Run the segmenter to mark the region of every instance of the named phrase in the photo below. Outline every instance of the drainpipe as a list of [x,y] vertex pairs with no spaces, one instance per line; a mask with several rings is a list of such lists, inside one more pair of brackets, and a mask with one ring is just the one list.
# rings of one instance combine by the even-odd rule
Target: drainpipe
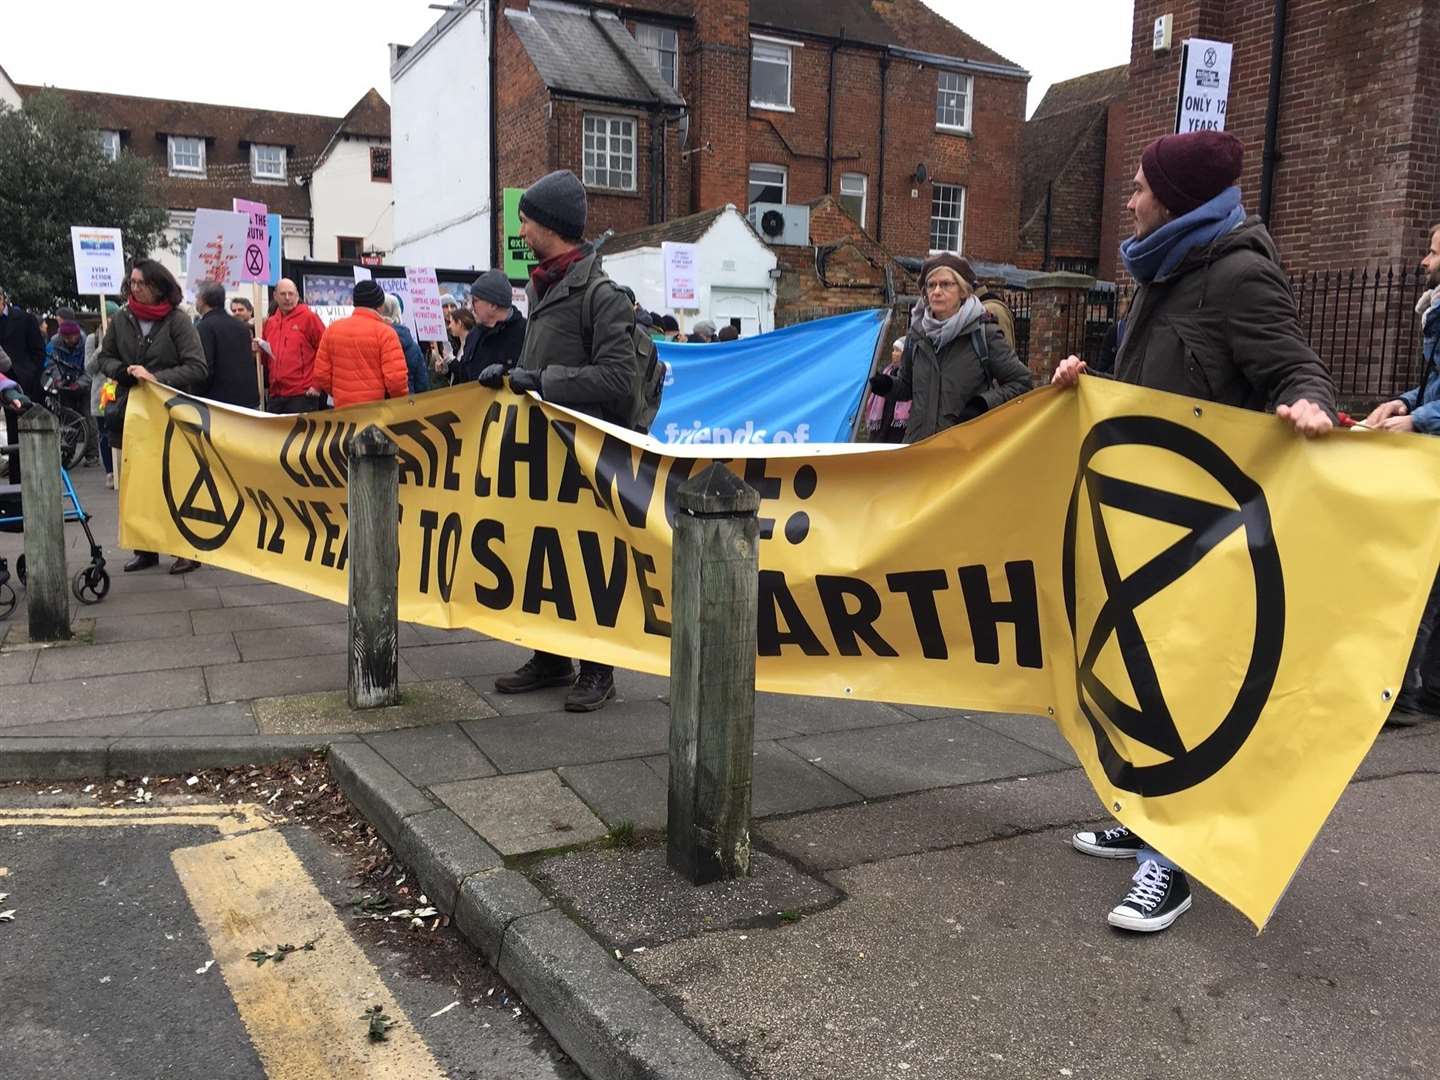
[[497,41],[500,4],[492,0],[489,6],[489,38],[488,59],[489,71],[488,88],[490,121],[489,125],[490,227],[490,264],[492,268],[503,268],[500,241],[500,231],[503,227],[503,203],[501,198],[498,176],[498,132],[494,119],[497,114],[497,58],[498,54]]
[[663,152],[664,124],[661,111],[657,108],[650,111],[650,154],[649,217],[648,224],[653,225],[659,222],[659,212],[661,189],[661,176]]
[[880,96],[878,175],[877,181],[878,195],[876,211],[876,241],[884,247],[883,226],[885,199],[886,127],[886,112],[888,77],[890,59],[888,51],[880,59]]
[[1274,189],[1275,168],[1278,158],[1277,149],[1279,109],[1284,58],[1288,0],[1276,0],[1275,6],[1268,93],[1263,144],[1259,214],[1268,227],[1270,220]]
[[[826,165],[825,188],[826,194],[832,194],[834,189],[833,174],[833,162],[835,87],[836,54],[840,42],[833,42],[829,50],[829,60],[827,94],[827,118],[825,160]],[[844,29],[842,25],[840,32],[840,41],[844,40]]]

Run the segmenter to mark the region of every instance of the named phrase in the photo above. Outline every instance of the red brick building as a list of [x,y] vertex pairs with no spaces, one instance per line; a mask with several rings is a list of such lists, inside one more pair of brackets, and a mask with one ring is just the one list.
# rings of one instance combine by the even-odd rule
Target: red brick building
[[[1013,262],[1019,225],[1019,154],[1028,74],[931,11],[919,0],[643,0],[598,6],[510,0],[496,25],[495,188],[522,187],[550,169],[571,168],[591,190],[589,233],[624,232],[727,203],[807,205],[829,194],[884,250],[909,254],[953,248],[987,261]],[[635,63],[637,48],[652,61],[648,72]],[[616,15],[629,34],[616,34]]]

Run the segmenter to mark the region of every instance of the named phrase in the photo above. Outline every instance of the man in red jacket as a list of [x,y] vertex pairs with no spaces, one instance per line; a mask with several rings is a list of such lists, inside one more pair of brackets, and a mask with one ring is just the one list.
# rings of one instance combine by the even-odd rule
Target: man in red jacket
[[318,390],[331,395],[337,408],[353,404],[407,397],[408,375],[404,352],[394,327],[380,315],[378,309],[384,304],[385,296],[380,286],[370,279],[356,283],[353,293],[354,314],[333,323],[326,332],[315,358],[313,384]]
[[292,414],[314,410],[324,403],[309,394],[313,386],[314,360],[326,327],[306,304],[300,302],[298,290],[292,279],[281,279],[273,292],[279,310],[264,323],[263,340],[269,348],[268,355],[261,349],[268,375],[267,411],[278,414]]

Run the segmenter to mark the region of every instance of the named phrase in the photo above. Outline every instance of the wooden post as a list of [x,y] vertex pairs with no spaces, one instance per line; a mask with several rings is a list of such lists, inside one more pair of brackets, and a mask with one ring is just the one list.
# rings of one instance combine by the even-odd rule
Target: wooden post
[[22,472],[21,498],[24,527],[24,546],[27,576],[29,634],[31,642],[57,642],[71,638],[68,579],[65,550],[63,493],[58,422],[54,414],[37,404],[26,411],[19,419],[19,449]]
[[758,494],[725,466],[716,464],[680,486],[673,542],[671,684],[667,857],[669,865],[697,885],[749,874],[758,573]]
[[[253,307],[251,324],[252,328],[252,339],[260,337],[264,326],[264,319],[260,313],[267,309],[263,307],[264,287],[258,283],[252,283],[252,301]],[[255,364],[257,383],[257,409],[263,412],[266,407],[264,367],[260,351],[252,346],[252,358]]]
[[103,344],[104,337],[108,330],[108,320],[106,310],[106,295],[102,293],[99,296],[100,332],[99,333],[99,341]]
[[350,644],[347,688],[350,707],[358,709],[396,705],[400,698],[398,680],[398,468],[395,443],[378,426],[369,425],[352,440],[349,455],[348,493],[349,505],[349,584],[348,617]]

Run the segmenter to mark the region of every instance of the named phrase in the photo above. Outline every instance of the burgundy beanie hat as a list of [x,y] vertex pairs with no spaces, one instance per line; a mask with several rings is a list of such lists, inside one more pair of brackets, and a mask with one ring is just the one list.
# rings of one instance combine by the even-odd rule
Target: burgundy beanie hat
[[922,263],[920,278],[920,289],[924,289],[926,280],[932,271],[941,267],[946,267],[952,270],[973,289],[975,280],[975,276],[967,260],[957,255],[947,252],[942,252],[931,256]]
[[1230,132],[1208,130],[1190,133],[1165,135],[1152,141],[1142,152],[1141,167],[1150,187],[1163,205],[1175,215],[1185,214],[1214,198],[1239,180],[1243,164],[1243,144]]

